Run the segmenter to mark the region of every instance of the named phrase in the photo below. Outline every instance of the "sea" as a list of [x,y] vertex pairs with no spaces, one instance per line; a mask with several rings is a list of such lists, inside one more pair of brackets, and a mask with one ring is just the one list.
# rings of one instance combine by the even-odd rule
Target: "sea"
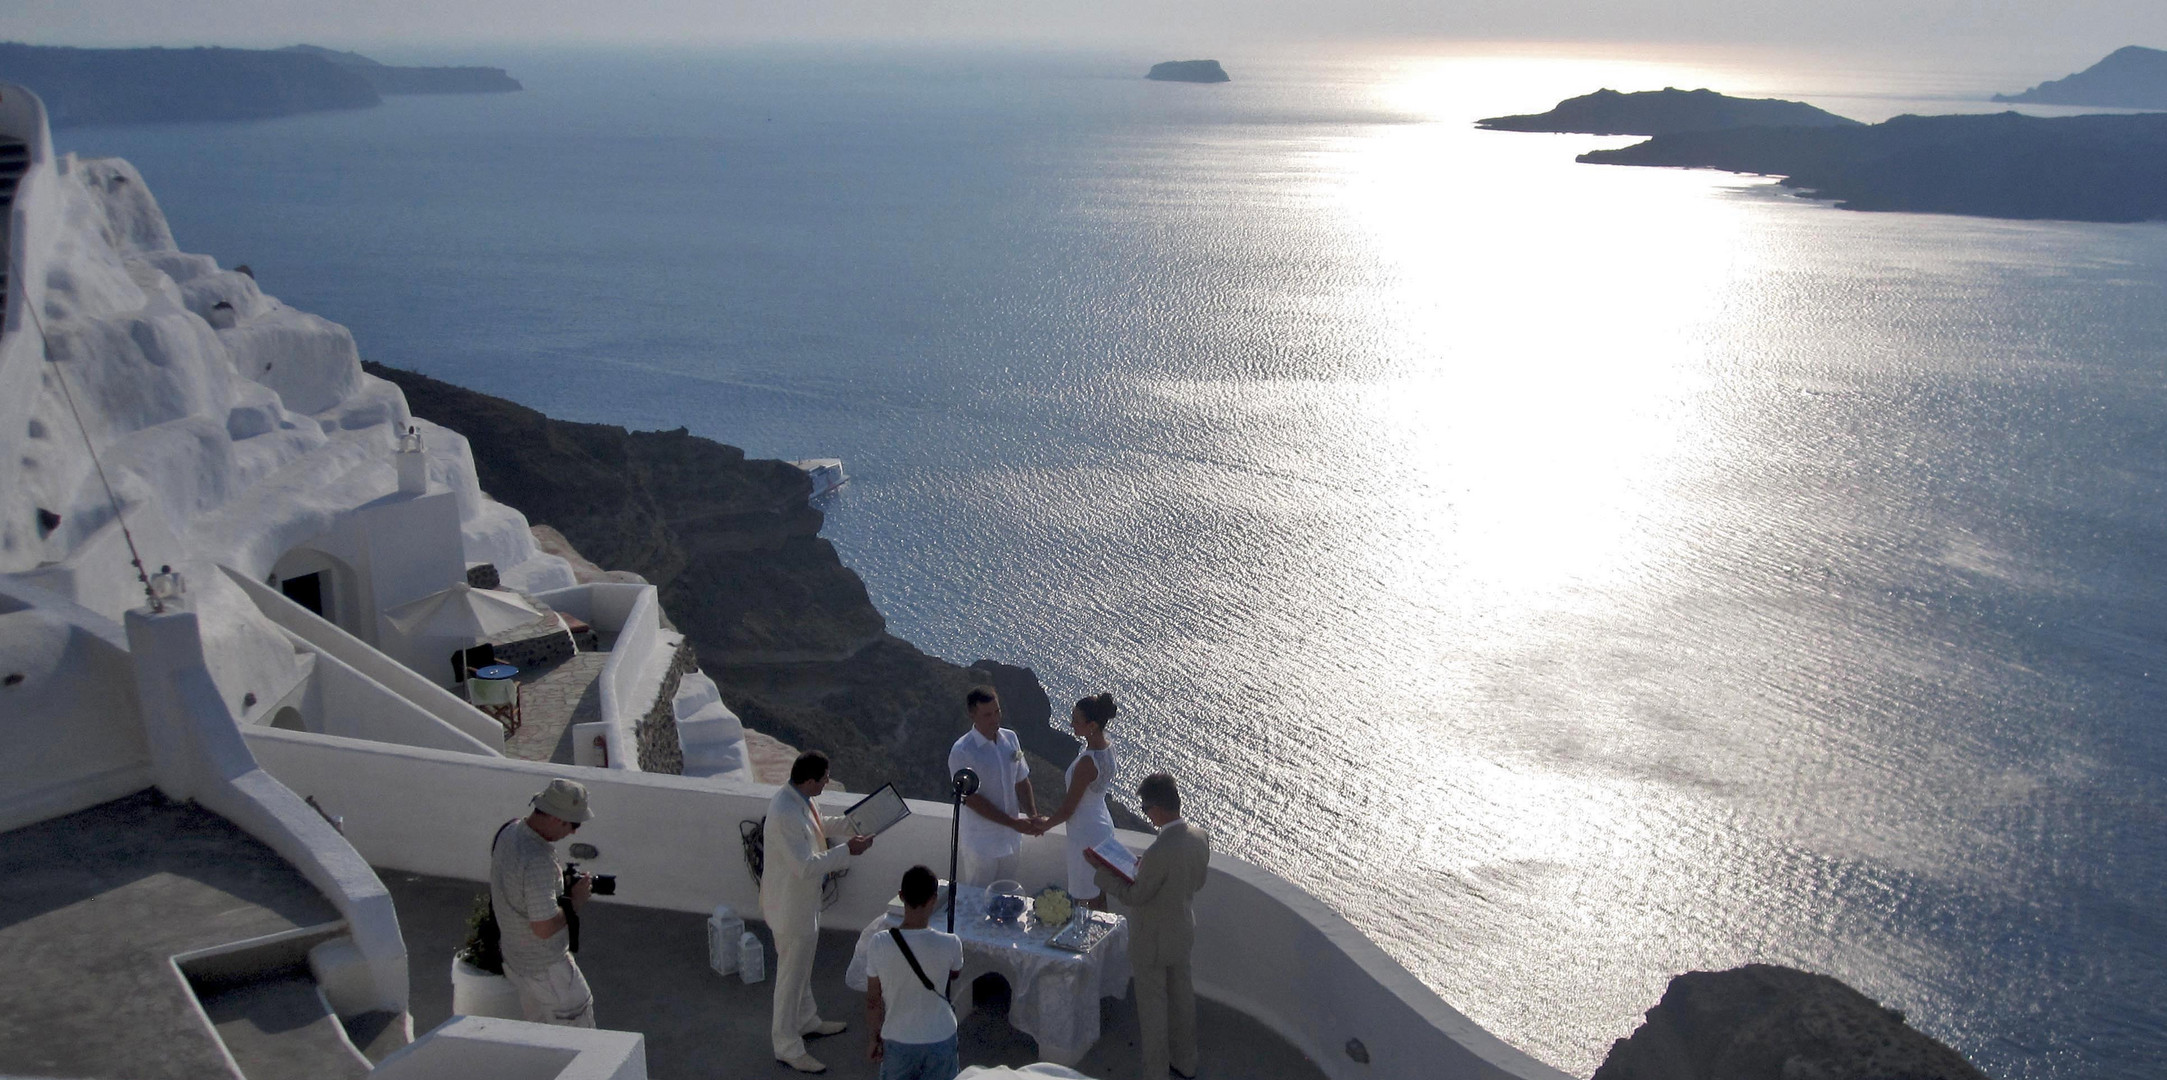
[[840,456],[851,477],[825,528],[900,635],[941,656],[1029,664],[1059,702],[1112,690],[1124,784],[1169,769],[1222,851],[1276,871],[1326,901],[1466,1016],[1546,1062],[1584,1076],[1682,971],[1772,961],[1839,976],[2005,1080],[2133,1080],[2167,1071],[2167,227],[1847,212],[1753,176],[1575,164],[1575,154],[1633,139],[1483,132],[1471,123],[1598,89],[1696,88],[1798,99],[1856,118],[2001,109],[1985,99],[2073,71],[2093,58],[1829,54],[1691,45],[1403,42],[1221,52],[1227,85],[1147,82],[1151,49],[852,44],[468,51],[421,59],[509,67],[523,94],[390,98],[381,108],[242,123],[62,129],[61,148],[134,161],[186,249],[250,267],[268,293],[351,327],[364,354],[578,420],[693,431],[768,457]]

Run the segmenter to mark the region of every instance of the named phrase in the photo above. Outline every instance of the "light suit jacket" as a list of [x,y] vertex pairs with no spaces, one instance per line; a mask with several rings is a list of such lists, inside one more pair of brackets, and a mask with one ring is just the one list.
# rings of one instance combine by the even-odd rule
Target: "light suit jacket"
[[764,867],[760,890],[760,906],[772,933],[801,934],[818,931],[823,877],[830,872],[846,868],[851,858],[847,846],[826,847],[826,837],[847,838],[848,824],[842,816],[821,817],[796,790],[786,785],[778,789],[769,806],[764,829]]
[[1130,957],[1135,967],[1148,968],[1187,962],[1194,942],[1193,897],[1206,880],[1210,851],[1208,831],[1180,820],[1163,829],[1140,859],[1135,883],[1129,883],[1100,867],[1094,877],[1104,892],[1130,909]]

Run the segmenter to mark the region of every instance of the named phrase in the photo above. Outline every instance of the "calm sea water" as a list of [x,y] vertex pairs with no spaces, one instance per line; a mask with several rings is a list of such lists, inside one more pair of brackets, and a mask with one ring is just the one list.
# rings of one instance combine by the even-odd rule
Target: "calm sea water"
[[353,327],[366,354],[579,419],[693,430],[771,456],[841,455],[855,478],[828,529],[900,633],[943,655],[1030,663],[1058,700],[1110,688],[1124,701],[1125,763],[1179,772],[1222,845],[1323,895],[1469,1016],[1553,1064],[1585,1073],[1681,970],[1774,960],[1840,975],[2005,1078],[2146,1077],[2167,1063],[2167,304],[2167,229],[1844,213],[1733,175],[1575,166],[1574,153],[1619,140],[1475,132],[1472,117],[1538,109],[1594,87],[1700,86],[1803,98],[1860,118],[1959,109],[2062,71],[1728,52],[1469,46],[1223,58],[1238,81],[1216,88],[1143,82],[1150,55],[809,50],[505,56],[527,94],[394,100],[377,110],[250,124],[62,131],[64,147],[133,158],[161,198],[184,248],[251,264],[269,292]]

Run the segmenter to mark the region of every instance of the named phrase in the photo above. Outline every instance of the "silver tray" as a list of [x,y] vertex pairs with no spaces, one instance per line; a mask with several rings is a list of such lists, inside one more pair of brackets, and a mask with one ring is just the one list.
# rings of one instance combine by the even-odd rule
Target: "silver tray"
[[1117,924],[1115,919],[1095,912],[1089,919],[1072,922],[1047,939],[1047,945],[1054,948],[1077,953],[1088,953],[1112,933]]

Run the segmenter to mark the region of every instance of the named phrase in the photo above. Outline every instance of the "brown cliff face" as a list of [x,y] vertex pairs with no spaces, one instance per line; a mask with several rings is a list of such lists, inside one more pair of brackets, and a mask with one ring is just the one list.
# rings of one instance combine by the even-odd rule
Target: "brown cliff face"
[[1899,1011],[1887,1009],[1834,978],[1779,966],[1754,964],[1721,972],[1690,972],[1673,978],[1659,1004],[1647,1012],[1645,1022],[1630,1038],[1617,1040],[1593,1080],[1985,1080],[1984,1075],[1955,1051],[1907,1025]]
[[[621,427],[556,420],[522,405],[372,362],[364,369],[401,387],[413,414],[448,426],[469,438],[482,490],[525,514],[531,523],[552,526],[598,566],[634,571],[657,586],[666,614],[696,647],[701,667],[719,684],[725,702],[749,727],[795,745],[828,753],[839,781],[863,792],[891,779],[909,797],[940,799],[948,793],[946,751],[965,728],[964,693],[990,676],[932,657],[888,633],[859,576],[842,564],[832,544],[818,535],[824,516],[808,504],[810,480],[788,462],[748,458],[737,448],[677,431],[630,432]],[[1037,783],[1040,806],[1058,805],[1059,770],[1050,770],[1053,787]],[[1051,767],[1037,759],[1033,773],[1044,778]]]

